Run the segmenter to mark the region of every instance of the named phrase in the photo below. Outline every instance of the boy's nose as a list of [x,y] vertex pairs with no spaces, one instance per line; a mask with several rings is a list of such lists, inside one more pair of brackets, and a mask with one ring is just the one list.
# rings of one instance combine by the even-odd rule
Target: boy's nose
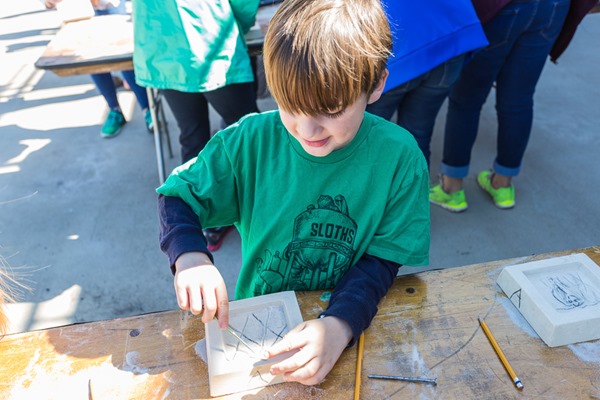
[[316,136],[320,133],[322,129],[320,125],[315,122],[315,121],[308,117],[309,118],[301,118],[297,123],[296,127],[298,134],[304,138],[309,139]]

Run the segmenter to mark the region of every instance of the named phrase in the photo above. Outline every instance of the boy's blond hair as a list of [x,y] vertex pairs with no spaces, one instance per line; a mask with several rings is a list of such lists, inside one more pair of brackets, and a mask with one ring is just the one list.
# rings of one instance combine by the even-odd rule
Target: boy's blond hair
[[267,84],[274,99],[282,110],[295,114],[313,115],[339,112],[355,102],[362,93],[370,95],[381,78],[391,51],[392,41],[388,22],[379,0],[285,0],[271,19],[265,39],[263,52]]
[[22,290],[29,290],[27,286],[16,279],[18,277],[22,279],[24,278],[24,274],[18,273],[13,270],[9,273],[8,270],[8,266],[2,256],[0,256],[0,341],[10,328],[8,317],[6,311],[6,307],[9,303],[13,303],[22,294]]

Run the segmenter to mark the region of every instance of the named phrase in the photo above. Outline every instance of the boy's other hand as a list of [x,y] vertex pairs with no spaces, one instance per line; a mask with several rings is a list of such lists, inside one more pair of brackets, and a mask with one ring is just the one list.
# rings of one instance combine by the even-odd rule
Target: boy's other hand
[[352,332],[349,325],[345,321],[333,316],[303,322],[286,334],[282,341],[271,347],[267,353],[269,358],[281,353],[293,350],[300,350],[287,359],[272,366],[270,372],[275,375],[282,374],[286,381],[293,381],[308,385],[314,385],[320,383],[331,370],[352,338]]
[[229,305],[227,291],[225,283],[220,273],[205,253],[199,252],[188,252],[179,256],[175,263],[176,270],[174,282],[178,304],[182,310],[189,310],[195,315],[202,313],[202,322],[207,323],[217,316],[220,329],[225,329],[228,325]]

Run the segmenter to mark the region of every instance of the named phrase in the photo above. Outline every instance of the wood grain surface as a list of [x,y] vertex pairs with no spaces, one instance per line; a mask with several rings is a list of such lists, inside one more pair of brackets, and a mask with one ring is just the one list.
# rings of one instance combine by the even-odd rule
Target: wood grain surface
[[[134,46],[133,23],[131,15],[114,15],[98,16],[87,19],[67,23],[62,26],[35,63],[36,68],[52,71],[59,76],[69,76],[83,74],[102,73],[133,69],[133,50]],[[254,56],[261,53],[265,35],[271,18],[280,4],[260,6],[256,19],[256,23],[246,35],[246,41],[248,48],[249,54]]]
[[[600,265],[600,246],[583,249],[493,262],[398,277],[389,293],[381,302],[379,312],[366,333],[361,394],[363,399],[522,399],[583,399],[600,394],[600,341],[550,348],[539,338],[494,282],[504,266],[582,251]],[[207,367],[198,354],[204,335],[204,326],[197,317],[191,317],[187,324],[181,324],[181,312],[175,310],[125,318],[73,325],[6,336],[0,342],[0,399],[210,399]],[[346,350],[324,382],[317,386],[307,387],[292,382],[223,397],[227,399],[351,399],[355,390],[356,348]],[[479,325],[478,317],[484,318],[525,387],[522,392],[516,389]],[[327,305],[321,298],[324,292],[298,292],[297,296],[304,319],[315,318]],[[414,383],[368,379],[368,374],[437,378],[437,386]]]

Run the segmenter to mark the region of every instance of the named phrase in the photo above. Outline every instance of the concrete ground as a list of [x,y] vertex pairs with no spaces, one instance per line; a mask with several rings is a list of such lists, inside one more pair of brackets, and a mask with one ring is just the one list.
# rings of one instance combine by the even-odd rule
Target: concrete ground
[[[177,308],[171,276],[165,256],[159,250],[155,191],[158,181],[152,136],[146,132],[140,111],[131,92],[119,91],[120,101],[129,121],[118,138],[103,140],[98,132],[108,109],[88,76],[60,77],[32,66],[61,25],[55,12],[45,10],[38,0],[24,0],[4,3],[0,12],[0,46],[2,50],[0,85],[0,255],[4,258],[3,267],[31,289],[21,291],[18,303],[8,307],[14,332],[86,321],[108,319]],[[600,244],[600,156],[600,78],[597,67],[600,63],[600,13],[585,18],[569,48],[556,65],[548,63],[537,88],[533,132],[521,175],[516,179],[517,207],[506,212],[495,208],[488,197],[476,187],[475,173],[490,167],[494,158],[496,125],[493,98],[489,99],[483,111],[479,136],[473,154],[471,175],[465,182],[470,209],[463,214],[452,214],[434,206],[431,210],[432,221],[430,265],[409,272],[458,266]],[[240,238],[234,232],[215,255],[232,294],[240,261]],[[441,154],[445,108],[439,115],[434,136],[431,177],[435,181]],[[166,110],[176,157],[167,160],[168,171],[178,165],[177,126],[170,112]],[[275,106],[270,98],[260,101],[262,111]]]

